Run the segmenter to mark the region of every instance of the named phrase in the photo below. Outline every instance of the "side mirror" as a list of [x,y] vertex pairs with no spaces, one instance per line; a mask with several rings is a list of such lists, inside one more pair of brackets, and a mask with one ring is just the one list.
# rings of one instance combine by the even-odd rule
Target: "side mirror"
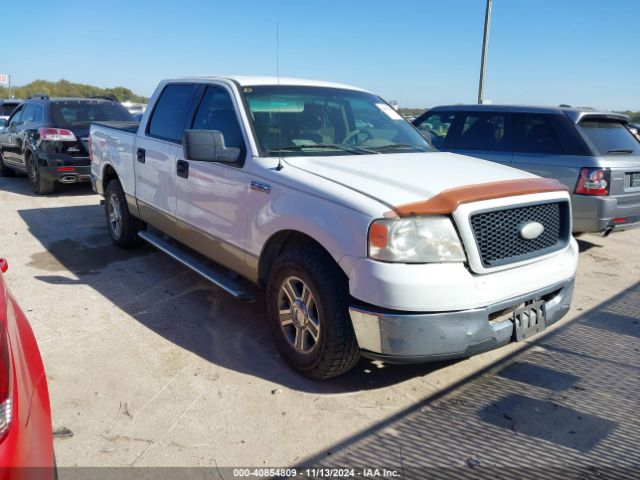
[[0,272],[5,273],[8,269],[8,263],[6,259],[2,258],[0,258]]
[[235,163],[238,159],[240,155],[240,148],[232,147],[226,147],[223,134],[219,131],[215,130],[185,130],[183,137],[183,147],[185,158],[188,160],[229,163]]
[[2,128],[6,127],[7,123],[7,119],[1,118],[0,119],[0,128]]

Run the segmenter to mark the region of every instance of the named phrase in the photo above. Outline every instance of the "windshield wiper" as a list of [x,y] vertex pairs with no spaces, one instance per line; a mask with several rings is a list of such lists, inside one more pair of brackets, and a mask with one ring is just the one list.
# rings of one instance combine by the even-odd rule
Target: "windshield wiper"
[[425,152],[430,151],[414,145],[404,144],[387,144],[389,145],[385,145],[376,147],[370,147],[373,149],[379,152],[381,151],[393,149],[411,149],[423,152]]
[[612,149],[607,151],[608,154],[629,154],[633,153],[633,149]]
[[333,149],[347,152],[355,154],[365,154],[370,153],[377,154],[379,152],[361,147],[336,144],[306,144],[304,145],[290,145],[290,146],[274,148],[267,150],[268,153],[286,152],[289,151],[293,152],[297,151],[301,151],[309,149]]

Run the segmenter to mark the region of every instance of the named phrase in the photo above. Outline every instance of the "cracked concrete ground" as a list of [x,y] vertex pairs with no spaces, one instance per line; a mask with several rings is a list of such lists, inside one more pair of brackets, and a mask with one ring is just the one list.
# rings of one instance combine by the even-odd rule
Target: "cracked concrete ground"
[[[126,252],[113,247],[105,229],[100,200],[85,186],[64,187],[48,198],[31,196],[25,178],[0,178],[0,255],[8,258],[10,267],[6,280],[31,321],[43,355],[51,394],[54,429],[68,428],[74,435],[59,435],[55,440],[58,466],[282,466],[319,461],[330,453],[337,459],[362,451],[363,432],[374,437],[379,430],[390,428],[406,449],[426,444],[390,420],[454,386],[463,393],[461,381],[506,356],[531,347],[530,343],[514,344],[464,361],[410,366],[383,365],[362,360],[350,374],[327,382],[310,382],[291,371],[278,356],[263,319],[264,305],[239,303],[149,246]],[[557,342],[570,337],[562,328],[637,283],[640,278],[640,229],[607,236],[585,235],[580,239],[581,253],[573,309],[566,318],[544,335]],[[465,415],[472,415],[479,432],[488,425],[503,431],[521,397],[529,398],[531,408],[538,408],[537,386],[520,385],[502,405],[492,382],[477,387],[469,382],[470,393],[487,397],[486,409],[469,412],[466,403],[441,404],[430,408],[460,409],[462,416],[429,414],[434,429],[439,419],[458,437],[466,431]],[[603,329],[594,340],[595,354],[606,352],[612,357],[639,354],[623,349],[628,337],[610,338]],[[437,465],[461,466],[479,450],[459,448],[440,452]],[[606,382],[608,378],[590,373],[589,368],[564,372],[587,382]],[[507,374],[527,380],[543,374],[526,366]],[[601,440],[586,430],[579,448],[596,448]],[[605,398],[594,398],[602,404],[600,428],[610,428]],[[553,354],[543,366],[563,361],[563,354]],[[622,368],[608,372],[612,377],[629,374]],[[562,374],[556,381],[581,386]],[[502,408],[508,417],[497,416],[493,408]],[[523,432],[524,439],[536,438],[532,432]],[[486,437],[487,447],[499,437]],[[637,295],[630,308],[638,310]],[[565,408],[576,408],[569,400]]]

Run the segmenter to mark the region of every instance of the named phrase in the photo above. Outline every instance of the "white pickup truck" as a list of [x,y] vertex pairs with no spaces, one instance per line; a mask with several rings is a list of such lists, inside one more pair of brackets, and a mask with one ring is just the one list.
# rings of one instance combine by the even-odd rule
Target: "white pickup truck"
[[420,134],[381,98],[358,88],[324,82],[256,77],[208,77],[161,81],[139,124],[94,124],[90,130],[93,188],[104,196],[108,231],[116,245],[127,248],[146,240],[238,298],[251,301],[256,290],[249,282],[266,289],[267,319],[280,352],[292,367],[311,378],[322,379],[342,374],[354,366],[360,355],[392,362],[413,362],[466,357],[535,335],[567,313],[572,297],[579,248],[571,235],[570,196],[561,184],[498,164],[449,153],[434,152]]

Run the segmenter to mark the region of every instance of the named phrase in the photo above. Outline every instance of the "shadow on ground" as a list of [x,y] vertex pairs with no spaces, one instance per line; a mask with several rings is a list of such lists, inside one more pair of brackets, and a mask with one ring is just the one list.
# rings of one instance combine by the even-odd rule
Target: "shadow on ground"
[[580,253],[585,252],[593,248],[602,248],[602,246],[583,239],[577,238],[577,241]]
[[[0,178],[0,188],[1,190],[24,196],[41,197],[32,192],[28,179],[25,175],[17,174],[12,177],[6,177]],[[96,195],[91,188],[91,184],[86,182],[75,184],[66,184],[56,183],[54,191],[50,194],[46,195],[48,197],[67,197],[71,196],[76,197]]]
[[43,272],[35,276],[36,280],[50,285],[71,284],[86,284],[144,325],[179,346],[223,367],[266,379],[292,389],[321,394],[348,392],[379,388],[399,383],[413,377],[425,375],[453,362],[403,366],[381,364],[364,359],[349,373],[339,378],[321,382],[307,380],[288,368],[275,349],[264,315],[265,309],[261,300],[251,305],[240,303],[165,255],[145,245],[135,250],[122,250],[112,244],[105,227],[103,208],[99,205],[20,210],[19,214],[28,226],[30,231],[44,246],[46,250],[32,254],[29,266]]
[[617,296],[533,342],[524,349],[447,389],[336,445],[331,449],[305,461],[301,465],[377,467],[395,468],[406,478],[534,478],[555,479],[584,478],[639,478],[640,408],[640,281]]

